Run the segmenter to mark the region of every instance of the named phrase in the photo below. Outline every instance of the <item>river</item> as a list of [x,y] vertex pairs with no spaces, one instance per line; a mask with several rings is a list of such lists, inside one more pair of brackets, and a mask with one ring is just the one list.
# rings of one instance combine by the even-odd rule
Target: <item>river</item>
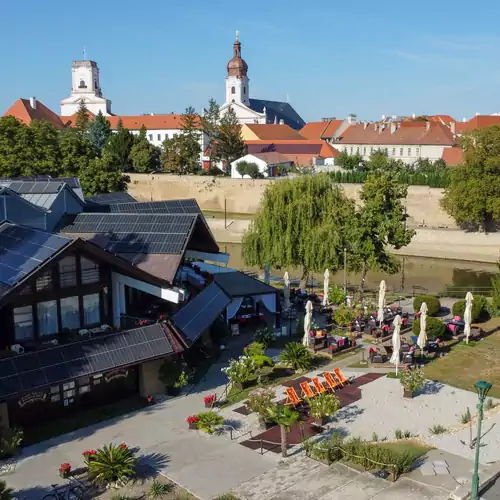
[[[398,257],[401,263],[401,271],[394,275],[389,275],[376,272],[369,272],[366,281],[366,288],[375,290],[383,278],[386,282],[388,290],[404,292],[405,294],[422,293],[454,295],[464,295],[466,291],[476,292],[480,291],[484,292],[491,287],[491,276],[497,272],[497,266],[493,264],[417,257]],[[236,269],[263,273],[257,268],[250,268],[244,265],[241,253],[241,244],[230,244],[220,243],[220,250],[230,254],[230,260],[228,266]],[[360,274],[348,273],[348,285],[353,286],[358,286],[360,282]],[[343,284],[343,270],[330,277],[333,282],[339,284]],[[294,269],[287,269],[292,280],[300,278],[300,270]],[[270,274],[274,279],[283,277],[284,270],[273,269]],[[322,273],[317,273],[312,278],[317,282],[322,282]]]

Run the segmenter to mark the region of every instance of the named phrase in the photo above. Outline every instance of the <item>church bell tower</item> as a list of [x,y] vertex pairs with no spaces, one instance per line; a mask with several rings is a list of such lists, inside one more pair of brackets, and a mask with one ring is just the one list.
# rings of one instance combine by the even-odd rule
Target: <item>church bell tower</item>
[[239,103],[248,106],[249,104],[249,80],[247,76],[248,68],[247,64],[241,56],[241,43],[239,40],[239,33],[236,31],[236,38],[233,47],[233,58],[227,63],[226,92],[226,103]]

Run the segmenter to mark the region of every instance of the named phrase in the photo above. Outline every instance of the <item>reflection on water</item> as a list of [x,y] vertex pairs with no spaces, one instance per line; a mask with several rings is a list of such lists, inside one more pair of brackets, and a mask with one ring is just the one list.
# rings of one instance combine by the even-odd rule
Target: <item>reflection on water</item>
[[[377,289],[381,280],[385,279],[388,290],[396,290],[408,293],[417,292],[424,293],[439,294],[451,287],[455,288],[457,292],[467,289],[491,288],[491,276],[497,272],[497,266],[494,264],[415,257],[399,257],[402,264],[400,273],[391,276],[376,272],[368,272],[365,289]],[[220,244],[220,250],[230,254],[229,267],[258,272],[263,272],[257,268],[249,268],[244,265],[241,255],[241,244]],[[348,272],[348,283],[352,286],[359,286],[361,278],[359,274],[352,274]],[[341,271],[333,275],[332,281],[338,284],[343,283],[343,272]],[[291,278],[298,279],[301,274],[300,270],[290,269],[288,271]],[[285,270],[279,270],[273,269],[271,273],[272,277],[282,277]],[[314,275],[315,281],[323,281],[322,273]]]

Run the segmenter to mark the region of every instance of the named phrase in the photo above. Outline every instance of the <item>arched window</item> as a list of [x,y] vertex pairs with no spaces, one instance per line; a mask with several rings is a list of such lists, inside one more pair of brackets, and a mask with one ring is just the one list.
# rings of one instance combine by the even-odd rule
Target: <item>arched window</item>
[[84,80],[82,79],[81,78],[80,83],[78,88],[85,89],[83,88],[87,88],[87,87]]
[[235,94],[235,88],[234,85],[231,89],[231,94]]
[[243,93],[245,96],[246,92],[246,87],[243,87]]
[[235,103],[235,101],[236,100],[232,99],[232,103]]

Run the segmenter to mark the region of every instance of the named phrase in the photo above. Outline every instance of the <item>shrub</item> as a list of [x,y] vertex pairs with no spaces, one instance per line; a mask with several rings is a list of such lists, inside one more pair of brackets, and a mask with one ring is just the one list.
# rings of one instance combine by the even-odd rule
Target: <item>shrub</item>
[[7,487],[7,486],[5,482],[6,481],[0,480],[0,500],[10,500],[14,497],[12,497],[13,490]]
[[310,408],[310,415],[314,418],[322,418],[330,416],[337,412],[341,406],[340,400],[336,395],[330,394],[322,393],[308,400]]
[[272,366],[275,364],[270,357],[264,354],[264,344],[256,342],[249,344],[245,349],[245,355],[250,356],[255,362],[259,368],[263,366]]
[[286,345],[284,349],[279,356],[280,360],[296,371],[307,371],[311,365],[312,361],[312,357],[310,352],[303,344],[295,342],[291,342]]
[[[480,295],[476,295],[472,303],[471,318],[472,322],[482,321],[488,319],[487,305],[487,301],[485,297]],[[454,304],[452,308],[452,312],[454,316],[460,316],[463,320],[465,309],[465,300],[459,300]]]
[[231,384],[242,383],[246,382],[250,380],[254,377],[258,367],[255,361],[251,357],[247,356],[240,356],[237,360],[231,359],[229,362],[229,366],[221,369],[221,371],[227,375],[231,383]]
[[413,437],[411,431],[403,431],[400,429],[395,429],[394,433],[395,435],[395,439],[397,440],[408,439],[412,437]]
[[348,307],[343,304],[341,304],[339,308],[333,313],[333,318],[336,324],[340,326],[346,326],[354,321],[356,314],[354,310]]
[[332,285],[334,286],[330,286],[328,294],[329,301],[331,304],[338,305],[343,304],[345,301],[345,296],[344,292],[342,288],[336,285]]
[[[426,333],[429,340],[433,340],[437,338],[441,338],[446,335],[446,326],[440,319],[431,317],[426,317]],[[417,336],[420,334],[420,319],[418,319],[413,323],[412,330],[413,334]]]
[[207,412],[202,412],[197,415],[199,419],[197,423],[198,429],[205,431],[209,434],[213,434],[215,432],[215,428],[224,424],[224,418],[219,414],[214,411],[209,411]]
[[406,391],[416,391],[422,388],[424,384],[425,379],[423,370],[420,368],[411,368],[413,369],[408,369],[401,372],[400,380],[401,384]]
[[137,461],[132,451],[124,444],[118,445],[111,444],[104,445],[102,449],[98,449],[94,457],[89,463],[88,469],[89,477],[98,483],[123,485],[127,480],[135,474],[135,468]]
[[251,411],[259,414],[259,419],[262,421],[268,421],[267,414],[268,416],[268,409],[274,406],[273,400],[275,396],[274,390],[263,388],[261,389],[256,389],[250,393],[248,399],[247,406]]
[[447,432],[447,428],[441,425],[435,425],[430,428],[429,427],[429,432],[433,435],[439,435]]
[[264,348],[269,347],[274,341],[276,337],[275,331],[269,328],[258,328],[254,335],[254,340],[255,342],[263,344]]
[[173,490],[173,484],[169,484],[161,483],[156,480],[154,480],[149,490],[148,494],[148,498],[154,499],[163,498]]
[[497,406],[490,397],[486,402],[484,408],[486,410],[490,410],[496,407]]
[[434,296],[419,295],[414,298],[413,305],[414,311],[417,312],[419,311],[422,303],[425,302],[428,308],[428,314],[431,315],[437,314],[440,310],[441,306],[440,302],[438,298]]
[[16,455],[19,447],[22,442],[24,434],[22,430],[14,428],[7,429],[0,429],[0,459],[8,458]]
[[467,406],[466,412],[462,413],[460,417],[460,421],[462,424],[466,424],[470,422],[472,420],[472,416],[469,408]]
[[180,363],[169,360],[164,360],[159,370],[159,380],[168,388],[173,388],[178,381],[181,376],[183,372],[182,367]]

